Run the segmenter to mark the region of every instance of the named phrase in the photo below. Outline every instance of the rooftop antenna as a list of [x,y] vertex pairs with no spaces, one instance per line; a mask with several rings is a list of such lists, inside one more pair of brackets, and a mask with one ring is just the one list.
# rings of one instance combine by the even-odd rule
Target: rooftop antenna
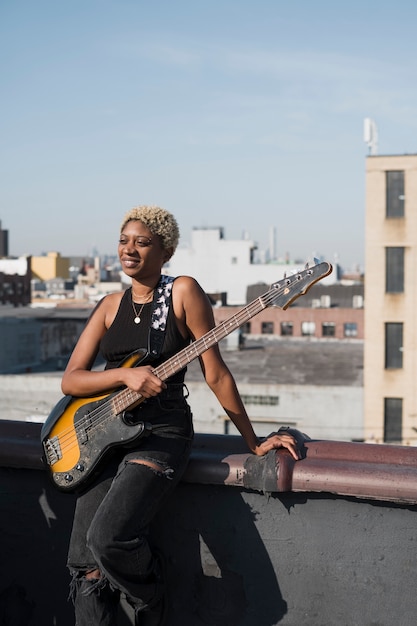
[[378,134],[376,125],[374,121],[370,118],[365,118],[364,123],[364,141],[367,145],[369,149],[369,154],[374,155],[378,154]]

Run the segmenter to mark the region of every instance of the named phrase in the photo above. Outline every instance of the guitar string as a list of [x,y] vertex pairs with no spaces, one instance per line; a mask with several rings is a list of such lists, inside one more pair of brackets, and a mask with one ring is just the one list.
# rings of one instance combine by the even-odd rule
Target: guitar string
[[[264,302],[266,307],[274,301],[278,295],[282,295],[285,291],[292,284],[287,278],[286,284],[278,288],[273,288],[242,309],[234,316],[223,322],[214,328],[201,338],[191,344],[176,356],[177,360],[181,362],[181,368],[185,366],[190,360],[181,360],[180,355],[191,352],[195,352],[199,343],[204,344],[209,341],[206,336],[211,334],[216,338],[214,342],[204,349],[208,349],[217,343],[216,332],[224,328],[234,320],[242,319],[237,326],[237,328],[244,323],[245,318],[249,319],[258,313],[257,309],[260,303]],[[129,407],[128,405],[120,411],[115,413],[111,410],[114,403],[114,396],[103,400],[98,407],[92,410],[88,415],[81,418],[72,426],[66,428],[58,435],[61,451],[66,452],[79,442],[75,432],[80,432],[86,424],[89,430],[93,430],[97,425],[101,425],[105,420],[116,416]],[[132,393],[131,390],[124,389],[116,393],[118,398]],[[166,369],[167,364],[171,359],[161,365],[154,371]],[[299,273],[292,282],[299,282],[302,280]],[[313,272],[310,270],[305,270],[306,275]],[[140,395],[135,401],[140,400]],[[174,369],[172,373],[179,370]],[[197,357],[193,356],[192,360]]]

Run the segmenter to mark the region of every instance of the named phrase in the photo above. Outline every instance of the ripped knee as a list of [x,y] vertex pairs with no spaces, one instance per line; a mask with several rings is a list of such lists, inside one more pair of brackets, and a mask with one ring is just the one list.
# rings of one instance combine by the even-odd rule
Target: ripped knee
[[84,578],[87,580],[100,580],[102,577],[101,571],[98,569],[94,569],[92,570],[88,570],[84,572]]
[[164,476],[168,479],[173,480],[174,469],[168,467],[168,468],[164,467],[157,463],[146,459],[130,459],[127,463],[132,464],[143,465],[148,467],[153,470],[156,474]]
[[109,587],[109,583],[98,568],[93,569],[88,569],[72,570],[72,579],[70,585],[70,592],[69,597],[74,603],[77,597],[89,596],[96,593],[100,594],[105,589]]

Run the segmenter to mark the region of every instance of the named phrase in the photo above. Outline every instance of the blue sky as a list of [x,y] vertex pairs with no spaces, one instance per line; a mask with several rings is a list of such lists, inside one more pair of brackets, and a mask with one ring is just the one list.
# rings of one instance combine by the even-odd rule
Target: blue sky
[[180,223],[182,245],[188,243],[193,226],[224,226],[227,239],[239,239],[246,233],[262,247],[267,247],[271,226],[276,227],[277,254],[306,259],[314,252],[332,261],[336,254],[345,268],[364,265],[364,177],[367,148],[363,140],[363,118],[372,117],[378,128],[380,154],[417,153],[417,126],[417,3],[408,0],[388,1],[283,0],[72,0],[0,0],[0,166],[0,220],[9,233],[11,255],[34,254],[55,250],[64,255],[86,255],[95,247],[103,254],[116,251],[119,225],[126,210],[137,204],[158,204],[173,212]]

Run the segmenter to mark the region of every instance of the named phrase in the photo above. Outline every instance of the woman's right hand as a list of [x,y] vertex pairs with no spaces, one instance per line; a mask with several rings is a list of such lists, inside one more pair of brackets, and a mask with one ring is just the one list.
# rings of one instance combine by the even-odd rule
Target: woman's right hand
[[167,387],[165,383],[153,373],[153,368],[150,366],[139,366],[134,368],[120,368],[120,373],[124,380],[123,384],[133,391],[139,393],[145,398],[149,398],[157,395]]

